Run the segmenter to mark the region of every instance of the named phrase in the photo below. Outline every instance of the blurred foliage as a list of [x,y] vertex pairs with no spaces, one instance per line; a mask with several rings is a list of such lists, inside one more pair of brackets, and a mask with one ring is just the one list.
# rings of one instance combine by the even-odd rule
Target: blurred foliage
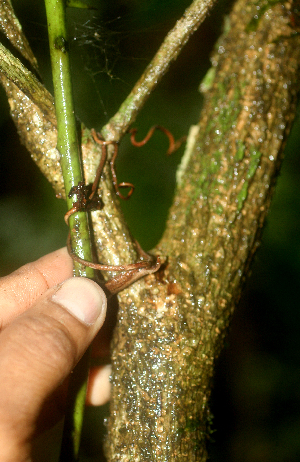
[[[289,142],[271,210],[256,259],[240,305],[234,317],[227,348],[219,362],[212,401],[216,432],[211,447],[211,459],[216,462],[242,462],[295,461],[300,460],[298,429],[300,422],[299,364],[300,342],[298,332],[299,303],[298,296],[300,245],[300,196],[297,188],[300,183],[299,142],[300,124],[298,119]],[[109,2],[90,0],[86,2],[98,9],[85,10],[69,8],[69,20],[75,99],[78,117],[86,126],[98,129],[113,115],[155,52],[167,32],[189,4],[190,0],[116,0]],[[3,90],[1,90],[0,138],[1,142],[0,171],[1,178],[0,213],[0,275],[5,275],[22,265],[66,244],[67,231],[63,218],[66,208],[63,201],[56,199],[52,189],[20,144],[12,122]],[[117,166],[118,180],[134,182],[136,189],[130,201],[121,204],[132,232],[146,250],[157,244],[162,233],[175,186],[175,172],[184,148],[169,157],[165,156],[168,142],[161,133],[156,133],[147,145],[140,149],[132,147],[127,137],[122,141]],[[145,106],[134,125],[138,128],[137,138],[142,138],[151,125],[160,124],[170,129],[177,139],[187,133],[189,126],[198,120],[201,104],[198,86],[209,65],[209,55],[221,28],[221,19],[228,6],[224,1],[193,37]],[[52,88],[44,5],[40,0],[14,0],[13,4],[27,36],[38,59],[43,80],[50,92]],[[98,409],[90,409],[85,429],[82,461],[96,461],[100,445],[98,437],[103,425]]]

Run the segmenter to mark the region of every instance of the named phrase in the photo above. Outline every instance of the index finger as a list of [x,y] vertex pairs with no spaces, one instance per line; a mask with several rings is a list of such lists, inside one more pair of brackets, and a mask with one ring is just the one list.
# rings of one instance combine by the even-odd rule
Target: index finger
[[49,288],[73,276],[73,265],[72,260],[68,253],[66,248],[62,248],[47,255],[42,257],[34,262],[29,263],[23,266],[9,275],[0,279],[0,327],[2,328],[9,323],[16,317],[28,308]]

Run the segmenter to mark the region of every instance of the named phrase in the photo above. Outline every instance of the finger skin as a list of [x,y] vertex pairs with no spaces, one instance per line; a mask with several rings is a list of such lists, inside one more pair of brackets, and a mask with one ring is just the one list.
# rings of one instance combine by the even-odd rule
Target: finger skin
[[[73,262],[65,247],[49,254],[33,262],[27,264],[5,277],[0,278],[0,326],[2,329],[20,314],[26,310],[48,289],[68,278],[73,275]],[[108,390],[110,386],[108,381],[108,377],[99,372],[103,380],[101,384],[101,379],[94,380],[95,370],[92,375],[93,379],[89,380],[88,385],[88,405],[98,405],[106,401],[102,398],[109,395],[102,390]],[[61,415],[61,408],[57,413],[51,404],[51,408],[47,412],[49,422],[57,420],[57,415]],[[67,390],[67,383],[56,392],[59,397],[59,402],[64,402],[64,398]],[[101,342],[101,354],[108,355],[108,340],[104,346]],[[95,399],[95,403],[89,400],[89,396],[96,396],[99,392],[99,397]],[[97,393],[94,389],[94,383],[97,383]],[[53,418],[49,419],[51,413]]]
[[109,401],[111,392],[110,375],[111,377],[111,365],[105,365],[103,366],[95,367],[91,368],[89,375],[89,379],[86,400],[86,404],[92,406],[98,406],[103,405]]
[[73,276],[73,265],[72,260],[68,253],[66,248],[62,248],[43,257],[34,262],[25,265],[7,276],[0,279],[0,327],[3,328],[17,316],[22,313],[32,305],[46,290],[63,281]]
[[[44,293],[35,305],[19,316],[3,330],[0,336],[0,442],[0,461],[5,462],[29,462],[32,438],[38,431],[37,424],[41,421],[40,417],[45,407],[49,406],[49,401],[70,373],[104,322],[106,311],[106,299],[102,290],[92,281],[86,280],[83,282],[86,291],[84,294],[88,304],[94,303],[92,299],[94,290],[100,293],[98,303],[103,302],[103,309],[93,325],[86,325],[75,317],[66,309],[53,301],[52,296],[58,293],[58,287],[53,287]],[[72,285],[75,280],[80,278],[72,278]]]

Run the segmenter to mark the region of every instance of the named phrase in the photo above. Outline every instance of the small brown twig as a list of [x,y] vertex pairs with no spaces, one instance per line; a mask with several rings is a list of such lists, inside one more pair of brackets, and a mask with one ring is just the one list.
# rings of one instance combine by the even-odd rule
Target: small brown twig
[[142,260],[133,264],[121,265],[106,265],[87,261],[74,254],[71,245],[70,234],[67,240],[67,248],[70,255],[74,261],[97,270],[104,271],[116,271],[122,273],[106,281],[104,285],[111,294],[116,294],[123,290],[137,280],[149,274],[156,272],[161,267],[161,261],[158,255],[155,260],[149,255],[142,250],[141,254],[139,250],[141,248],[137,242],[137,248],[141,258],[147,255],[147,260]]
[[131,143],[135,146],[138,147],[144,146],[149,140],[152,136],[154,132],[156,129],[160,130],[168,137],[169,141],[169,147],[166,154],[169,155],[176,151],[186,139],[186,136],[185,136],[181,138],[177,141],[175,141],[173,134],[167,129],[164,127],[160,125],[155,125],[150,128],[147,134],[144,139],[140,141],[136,141],[135,136],[137,132],[136,128],[129,130]]
[[[102,166],[102,170],[104,163],[107,156],[107,145],[113,145],[114,152],[112,158],[110,162],[110,167],[112,176],[112,180],[115,191],[118,196],[123,200],[129,199],[132,194],[134,190],[134,185],[128,182],[124,182],[118,183],[116,174],[115,169],[115,163],[118,153],[118,143],[111,141],[106,141],[101,139],[100,135],[96,133],[96,132],[93,128],[91,132],[93,137],[94,141],[102,146],[102,152],[105,151],[105,158]],[[130,188],[129,193],[125,197],[118,189],[128,187]],[[97,171],[97,173],[100,168],[100,164]],[[100,180],[101,172],[99,178]]]
[[[120,198],[124,200],[128,200],[131,196],[134,190],[134,186],[132,183],[126,182],[122,182],[118,184],[117,178],[115,170],[115,162],[117,157],[118,151],[118,145],[116,144],[114,148],[114,153],[110,162],[110,167],[112,176],[112,180],[115,190],[116,193]],[[130,189],[127,195],[128,196],[124,196],[120,191],[119,188],[126,188],[124,187],[129,187]]]
[[149,267],[149,263],[153,261],[148,255],[149,259],[144,261],[142,260],[133,264],[119,265],[108,265],[90,262],[81,258],[73,253],[71,243],[70,236],[68,236],[67,243],[67,248],[69,253],[72,257],[73,260],[79,263],[97,270],[104,271],[116,271],[121,272],[130,271],[134,271],[141,268],[145,268]]
[[[99,164],[93,184],[90,187],[81,182],[77,186],[73,186],[69,192],[68,197],[77,196],[77,200],[65,215],[65,220],[67,224],[71,215],[81,210],[90,210],[94,208],[99,208],[102,204],[97,193],[99,183],[101,176],[107,157],[107,146],[112,145],[113,149],[113,153],[110,164],[113,185],[116,193],[121,199],[126,200],[131,196],[134,190],[134,184],[127,182],[118,183],[115,168],[115,163],[118,153],[118,143],[113,141],[105,141],[101,137],[93,128],[91,134],[95,142],[101,145],[102,152]],[[160,259],[157,255],[155,262],[137,243],[137,250],[140,257],[140,261],[131,264],[121,265],[107,265],[88,261],[81,258],[73,252],[69,233],[67,244],[68,251],[73,260],[85,266],[102,271],[116,271],[121,273],[105,283],[105,287],[113,294],[117,293],[134,282],[147,274],[151,274],[158,270],[161,265]],[[135,136],[137,129],[130,130],[131,136],[130,138],[133,145],[139,147],[145,145],[151,137],[156,129],[158,129],[165,133],[169,140],[169,147],[167,153],[168,156],[177,149],[186,137],[182,138],[176,142],[171,132],[159,124],[150,128],[145,138],[139,142],[135,140]],[[122,195],[119,188],[131,188],[126,196]]]

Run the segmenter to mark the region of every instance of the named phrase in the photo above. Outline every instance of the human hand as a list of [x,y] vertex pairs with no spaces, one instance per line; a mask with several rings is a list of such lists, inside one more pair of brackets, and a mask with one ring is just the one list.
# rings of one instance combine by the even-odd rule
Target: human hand
[[[0,442],[0,462],[27,462],[31,460],[32,446],[35,436],[59,421],[63,416],[66,397],[68,376],[103,324],[106,313],[106,297],[101,288],[93,281],[83,278],[72,278],[72,260],[65,249],[61,249],[27,265],[0,280]],[[94,398],[96,405],[106,401],[109,393],[108,370],[93,382],[101,396]]]

